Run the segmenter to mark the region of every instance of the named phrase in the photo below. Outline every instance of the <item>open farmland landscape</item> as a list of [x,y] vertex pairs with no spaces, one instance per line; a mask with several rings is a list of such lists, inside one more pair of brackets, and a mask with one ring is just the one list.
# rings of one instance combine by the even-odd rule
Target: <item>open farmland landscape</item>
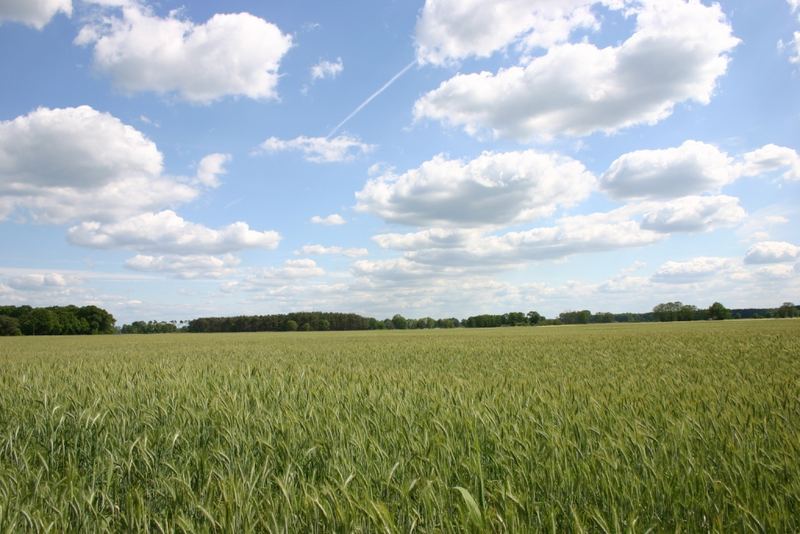
[[800,321],[789,319],[714,322],[375,332],[215,334],[0,338],[0,529],[4,531],[270,531],[274,532],[543,531],[647,531],[792,532],[800,526]]

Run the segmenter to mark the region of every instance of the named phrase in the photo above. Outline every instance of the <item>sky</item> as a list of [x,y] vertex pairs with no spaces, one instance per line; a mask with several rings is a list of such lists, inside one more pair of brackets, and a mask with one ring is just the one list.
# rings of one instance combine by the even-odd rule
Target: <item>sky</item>
[[672,0],[491,0],[348,1],[0,0],[0,305],[100,305],[122,322],[315,310],[353,312],[382,318],[394,315],[445,317],[536,310],[549,317],[573,309],[646,312],[658,303],[678,300],[705,308],[716,300],[730,307],[773,307],[800,300],[800,6],[799,0],[726,1]]

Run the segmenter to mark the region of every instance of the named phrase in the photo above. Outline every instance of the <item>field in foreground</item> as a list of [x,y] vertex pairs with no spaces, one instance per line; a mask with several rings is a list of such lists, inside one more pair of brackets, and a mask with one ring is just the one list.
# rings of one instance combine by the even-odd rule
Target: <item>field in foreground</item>
[[261,531],[625,531],[800,531],[800,320],[399,332],[187,335],[0,339],[0,531],[38,530]]

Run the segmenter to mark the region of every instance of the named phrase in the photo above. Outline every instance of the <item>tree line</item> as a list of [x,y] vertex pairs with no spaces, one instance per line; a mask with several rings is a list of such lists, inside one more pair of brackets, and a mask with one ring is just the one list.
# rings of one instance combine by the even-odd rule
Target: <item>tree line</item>
[[93,305],[79,307],[72,305],[66,306],[36,307],[25,306],[0,306],[0,335],[8,336],[23,335],[80,335],[109,334],[114,333],[115,318],[108,311]]
[[109,312],[96,306],[59,306],[35,308],[30,306],[0,306],[0,335],[69,335],[122,333],[127,334],[143,334],[188,332],[326,331],[365,330],[476,328],[511,326],[530,326],[624,322],[657,322],[754,318],[800,317],[800,307],[788,301],[777,308],[760,308],[728,309],[717,301],[707,308],[702,308],[677,301],[657,304],[650,313],[628,313],[592,312],[588,310],[566,311],[553,318],[548,318],[535,311],[498,314],[483,314],[460,319],[453,317],[435,319],[431,317],[407,318],[399,314],[383,320],[351,313],[313,312],[225,317],[205,317],[191,320],[181,327],[174,321],[136,321],[115,329],[115,319]]

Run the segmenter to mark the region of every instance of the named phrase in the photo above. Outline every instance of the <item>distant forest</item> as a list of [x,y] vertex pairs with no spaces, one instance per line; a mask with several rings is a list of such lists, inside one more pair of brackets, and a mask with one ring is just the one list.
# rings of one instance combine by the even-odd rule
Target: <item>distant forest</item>
[[717,301],[706,309],[678,302],[669,302],[656,305],[650,313],[628,313],[592,312],[588,310],[567,311],[554,318],[547,318],[535,311],[477,315],[465,318],[407,318],[399,314],[383,320],[351,313],[315,312],[302,312],[283,314],[197,318],[187,322],[167,321],[138,321],[115,328],[115,319],[109,312],[96,306],[60,306],[36,308],[29,306],[0,306],[0,336],[29,335],[136,334],[191,332],[203,333],[220,332],[307,331],[383,330],[471,328],[480,328],[510,326],[539,326],[569,324],[688,321],[734,319],[800,317],[800,308],[789,301],[776,308],[758,308],[728,309]]
[[94,305],[79,307],[71,305],[34,308],[30,306],[0,306],[0,335],[10,336],[19,335],[79,335],[110,334],[114,333],[115,318],[107,311]]
[[625,322],[655,322],[790,317],[800,317],[800,308],[788,302],[777,308],[766,308],[728,309],[717,301],[706,309],[677,302],[670,302],[656,305],[651,313],[622,313],[616,314],[607,312],[593,313],[588,310],[562,312],[557,318],[549,319],[535,311],[477,315],[462,319],[452,318],[436,319],[429,317],[413,319],[398,314],[383,320],[352,314],[317,312],[246,316],[200,318],[189,321],[184,330],[191,332],[248,332],[271,331],[318,331],[455,328],[477,328],[511,326],[537,326],[567,324],[583,324]]

